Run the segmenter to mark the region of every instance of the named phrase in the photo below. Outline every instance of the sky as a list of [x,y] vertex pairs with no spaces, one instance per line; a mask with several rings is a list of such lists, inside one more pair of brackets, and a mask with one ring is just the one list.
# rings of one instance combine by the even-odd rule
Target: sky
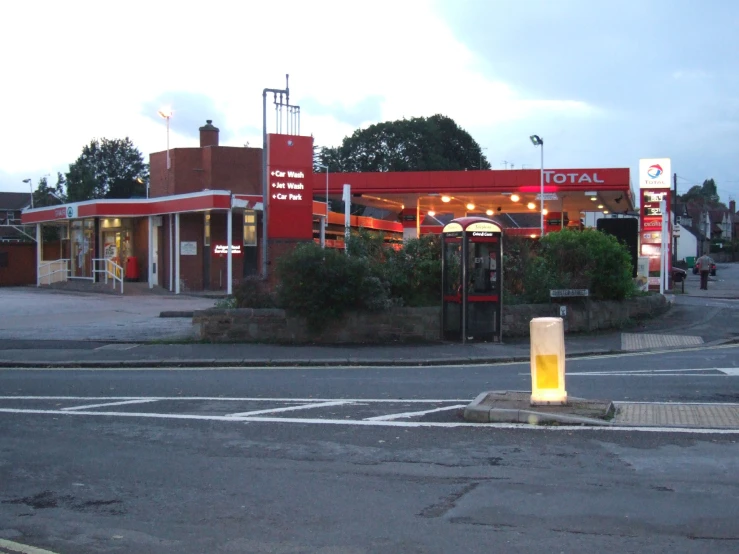
[[[729,0],[376,0],[372,2],[321,0],[240,1],[132,0],[125,2],[27,0],[4,5],[0,36],[3,72],[0,145],[0,192],[28,192],[23,181],[66,172],[92,138],[130,138],[144,155],[166,149],[166,123],[156,112],[165,106],[172,109],[169,140],[171,148],[198,146],[198,128],[209,118],[219,129],[222,146],[262,146],[262,89],[283,89],[289,73],[290,102],[301,107],[300,134],[312,134],[318,146],[335,146],[354,131],[382,121],[441,114],[451,117],[479,143],[492,168],[539,168],[540,152],[528,139],[533,133],[543,137],[545,168],[629,167],[636,190],[639,158],[670,157],[680,193],[710,177],[716,180],[721,201],[739,198],[739,169],[735,169],[739,142],[739,2]],[[269,132],[276,131],[271,105],[268,109]]]

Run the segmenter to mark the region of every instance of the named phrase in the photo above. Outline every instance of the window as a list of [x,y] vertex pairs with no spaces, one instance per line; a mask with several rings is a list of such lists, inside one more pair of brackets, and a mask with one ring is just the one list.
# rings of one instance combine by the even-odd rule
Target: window
[[211,218],[211,213],[206,213],[204,217],[204,246],[210,246],[211,230],[210,222]]
[[246,246],[257,246],[257,221],[256,212],[253,210],[245,210],[244,213],[243,236],[243,244]]

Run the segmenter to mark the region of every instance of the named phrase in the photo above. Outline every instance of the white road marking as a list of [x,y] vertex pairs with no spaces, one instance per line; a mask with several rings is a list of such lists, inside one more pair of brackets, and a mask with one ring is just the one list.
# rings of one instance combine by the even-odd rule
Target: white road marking
[[418,416],[422,416],[427,414],[455,409],[463,408],[467,406],[462,404],[456,405],[437,408],[423,411],[399,413],[365,418],[365,421],[387,421],[397,419],[409,418]]
[[739,435],[739,429],[723,429],[663,427],[597,426],[544,426],[510,423],[487,423],[453,422],[449,423],[439,422],[409,422],[387,421],[344,420],[267,417],[244,417],[173,414],[116,412],[94,412],[24,409],[0,409],[1,413],[57,415],[78,416],[136,417],[145,418],[223,421],[245,423],[278,423],[368,426],[414,428],[450,428],[465,427],[483,429],[514,429],[546,432],[569,431],[659,432],[664,433],[699,434]]
[[108,401],[131,400],[174,401],[216,401],[269,402],[304,403],[334,402],[339,401],[349,403],[371,402],[376,403],[421,403],[426,404],[456,402],[471,402],[472,399],[411,399],[399,398],[395,399],[337,398],[285,398],[263,397],[148,397],[137,396],[103,397],[60,396],[0,396],[0,400],[104,400]]
[[[566,371],[566,376],[628,376],[651,377],[680,376],[683,377],[694,377],[698,373],[702,377],[716,377],[739,376],[739,368],[692,368],[692,369],[632,370],[594,371],[590,372],[584,371]],[[702,375],[702,374],[716,371],[720,372],[724,375]],[[528,375],[528,373],[519,373],[519,375]]]
[[103,407],[120,405],[133,404],[154,402],[158,401],[157,399],[141,398],[142,399],[137,399],[115,402],[111,402],[79,406],[61,408],[61,410],[83,410],[87,409]]
[[55,554],[54,552],[47,550],[34,547],[3,539],[0,538],[0,548],[4,549],[14,554],[16,553],[21,554]]
[[351,404],[351,402],[343,401],[326,402],[307,404],[278,408],[261,410],[246,412],[228,414],[233,417],[247,417],[256,415],[291,411],[336,406]]

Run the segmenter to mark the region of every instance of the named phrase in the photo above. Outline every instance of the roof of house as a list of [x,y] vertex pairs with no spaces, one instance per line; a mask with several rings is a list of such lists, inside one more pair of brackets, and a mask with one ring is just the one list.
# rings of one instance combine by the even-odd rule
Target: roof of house
[[31,204],[31,193],[7,192],[0,192],[0,210],[18,211],[30,206]]

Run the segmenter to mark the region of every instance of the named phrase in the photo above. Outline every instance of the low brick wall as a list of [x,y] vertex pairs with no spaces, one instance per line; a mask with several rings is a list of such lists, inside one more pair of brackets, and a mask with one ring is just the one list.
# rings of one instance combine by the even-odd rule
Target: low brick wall
[[[283,309],[212,309],[194,312],[193,320],[199,339],[211,342],[240,342],[298,344],[350,344],[439,342],[441,338],[441,307],[401,308],[379,313],[352,313],[330,324],[321,333],[310,333],[304,318],[289,316]],[[568,301],[564,329],[569,333],[618,328],[632,320],[653,317],[666,311],[669,307],[663,295],[651,295],[620,302]],[[528,336],[530,319],[537,317],[559,317],[561,304],[541,304],[537,305],[513,305],[504,307],[503,324],[503,338]]]

